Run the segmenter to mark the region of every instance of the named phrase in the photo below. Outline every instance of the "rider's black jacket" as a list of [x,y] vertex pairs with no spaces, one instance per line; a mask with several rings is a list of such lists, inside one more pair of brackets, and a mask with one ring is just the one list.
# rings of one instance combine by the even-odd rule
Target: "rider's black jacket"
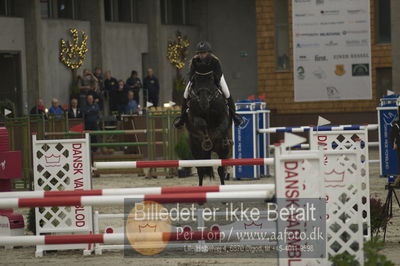
[[222,77],[222,70],[221,65],[219,60],[214,54],[210,53],[206,58],[202,59],[197,55],[196,55],[192,58],[190,66],[189,79],[192,80],[195,73],[197,72],[203,74],[207,73],[211,71],[213,72],[215,81],[217,85],[219,85],[221,77]]

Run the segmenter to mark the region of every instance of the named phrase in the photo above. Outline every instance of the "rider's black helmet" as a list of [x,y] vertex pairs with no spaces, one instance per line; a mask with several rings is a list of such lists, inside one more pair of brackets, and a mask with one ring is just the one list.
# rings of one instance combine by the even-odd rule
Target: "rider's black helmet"
[[198,53],[205,52],[211,52],[211,45],[206,41],[201,41],[197,44],[196,48],[196,52]]

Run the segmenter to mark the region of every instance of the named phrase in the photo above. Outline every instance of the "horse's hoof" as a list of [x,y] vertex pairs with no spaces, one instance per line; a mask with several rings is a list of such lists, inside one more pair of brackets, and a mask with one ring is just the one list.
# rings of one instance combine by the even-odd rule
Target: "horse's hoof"
[[213,144],[211,140],[209,139],[205,139],[207,140],[203,140],[202,144],[200,145],[202,145],[202,149],[205,151],[209,151],[213,148]]

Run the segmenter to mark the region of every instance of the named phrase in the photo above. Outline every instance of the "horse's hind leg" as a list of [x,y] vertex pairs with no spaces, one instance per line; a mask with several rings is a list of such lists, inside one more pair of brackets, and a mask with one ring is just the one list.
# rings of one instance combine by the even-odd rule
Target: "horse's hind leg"
[[197,172],[199,180],[199,186],[202,186],[203,184],[204,173],[202,168],[201,167],[197,167]]
[[[229,154],[230,149],[228,148],[231,146],[222,144],[223,145],[219,145],[218,149],[216,151],[220,159],[227,159]],[[227,176],[227,172],[226,171],[225,166],[221,166],[219,167],[218,168],[218,172],[220,179],[221,186],[225,184],[225,180]]]
[[[214,177],[213,172],[213,168],[211,167],[197,167],[197,170],[199,178],[199,186],[202,186],[203,184],[204,175],[205,176],[209,175],[211,179],[212,178]],[[202,159],[210,159],[208,158],[199,158]]]
[[[191,138],[190,141],[190,145],[193,157],[197,160],[204,159],[210,159],[211,152],[202,150],[201,145],[201,141],[198,139]],[[197,167],[197,172],[199,179],[199,186],[203,186],[203,182],[204,176],[208,175],[210,171],[208,167]]]
[[197,167],[197,171],[199,178],[199,186],[202,186],[203,184],[204,175],[205,177],[208,171],[207,167]]

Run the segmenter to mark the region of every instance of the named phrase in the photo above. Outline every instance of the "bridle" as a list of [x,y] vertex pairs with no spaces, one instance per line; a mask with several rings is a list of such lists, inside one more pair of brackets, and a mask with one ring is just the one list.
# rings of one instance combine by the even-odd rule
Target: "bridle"
[[[215,88],[211,88],[203,87],[195,89],[192,87],[190,90],[189,99],[191,100],[200,101],[200,99],[199,94],[204,91],[208,92],[207,102],[212,103],[218,96],[222,95],[222,93],[219,88],[213,89]],[[197,80],[196,79],[197,76],[205,78],[207,76],[211,76],[210,80],[211,78],[212,83],[214,83],[213,71],[212,71],[205,73],[195,72],[193,79]]]

